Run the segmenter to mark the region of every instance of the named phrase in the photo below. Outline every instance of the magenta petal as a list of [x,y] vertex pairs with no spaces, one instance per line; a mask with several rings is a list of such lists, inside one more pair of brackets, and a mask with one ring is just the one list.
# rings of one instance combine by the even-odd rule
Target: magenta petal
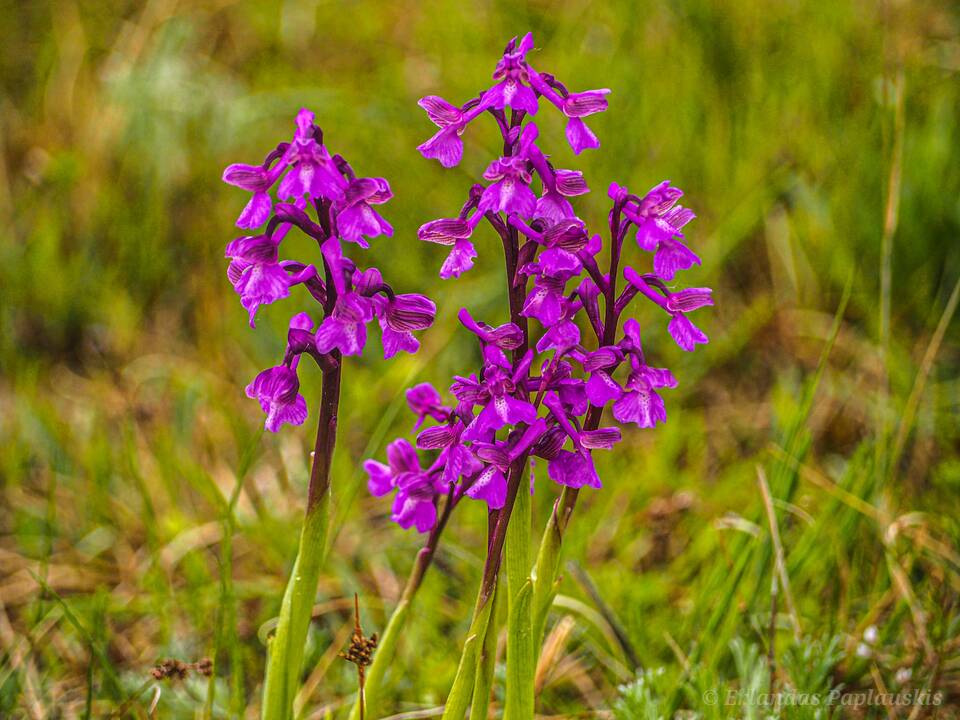
[[414,355],[420,349],[420,342],[409,331],[396,331],[381,323],[382,331],[382,343],[384,351],[384,359],[390,359],[399,352],[403,351]]
[[437,159],[443,167],[448,168],[454,167],[461,161],[463,153],[463,145],[457,126],[451,126],[441,129],[425,142],[417,147],[423,157],[429,159]]
[[658,422],[666,422],[666,412],[662,398],[648,386],[641,386],[637,389],[627,392],[613,404],[613,416],[617,421],[622,423],[633,422],[644,428],[654,428]]
[[599,140],[580,118],[571,118],[568,122],[566,128],[566,136],[569,143],[575,154],[579,155],[583,150],[597,148],[600,146]]
[[524,111],[532,116],[536,114],[538,110],[538,102],[534,91],[529,87],[518,82],[516,85],[516,90],[510,102],[511,108]]
[[668,238],[661,241],[654,257],[654,270],[659,277],[665,280],[672,280],[677,271],[688,269],[695,264],[699,265],[701,261],[699,257],[683,244],[674,238]]
[[423,533],[429,532],[434,526],[436,522],[436,509],[432,501],[408,494],[398,493],[393,505],[392,519],[402,528],[407,529],[415,526],[418,532]]
[[289,424],[293,426],[303,425],[307,417],[307,408],[305,400],[302,395],[297,395],[295,399],[292,403],[275,403],[271,405],[265,424],[266,429],[272,432],[278,432],[280,427],[284,424]]
[[562,195],[569,197],[582,195],[588,193],[589,189],[581,172],[568,170],[557,170],[555,173],[555,179],[557,190]]
[[494,109],[503,109],[509,102],[515,92],[516,82],[508,79],[504,79],[485,91],[481,99],[481,105]]
[[374,460],[366,460],[363,464],[364,469],[368,475],[368,488],[371,494],[375,496],[380,497],[390,492],[393,488],[393,477],[389,467],[381,463]]
[[472,229],[466,220],[460,218],[454,219],[443,218],[425,223],[418,230],[418,239],[444,245],[452,245],[458,240],[470,238]]
[[435,450],[447,447],[451,444],[455,437],[455,430],[453,426],[447,425],[438,425],[423,430],[417,437],[416,443],[418,448],[426,450]]
[[562,290],[552,286],[547,286],[540,284],[536,284],[527,297],[521,313],[523,316],[536,318],[543,325],[548,327],[554,325],[560,318],[562,310]]
[[489,407],[493,407],[502,424],[511,424],[515,425],[522,422],[531,423],[536,419],[536,410],[532,404],[523,400],[507,395],[503,395],[493,399]]
[[688,288],[683,290],[673,293],[667,298],[667,309],[673,312],[679,312],[686,313],[707,306],[713,306],[712,291],[710,288]]
[[258,227],[264,224],[269,217],[272,206],[272,202],[268,193],[264,192],[256,192],[251,198],[240,215],[236,223],[238,227],[250,229]]
[[393,473],[397,475],[404,473],[414,473],[419,472],[420,468],[419,460],[416,451],[409,441],[404,438],[399,438],[388,444],[386,452],[388,462]]
[[479,207],[482,212],[488,211],[514,213],[524,218],[529,218],[535,213],[537,197],[529,187],[517,177],[509,175],[485,188]]
[[677,380],[669,369],[644,366],[637,373],[653,388],[675,388],[677,385]]
[[559,484],[574,488],[580,488],[586,485],[598,488],[602,486],[595,469],[591,458],[580,453],[564,450],[560,450],[555,458],[548,461],[548,476]]
[[578,326],[574,323],[570,321],[564,321],[555,324],[548,328],[545,334],[541,337],[536,346],[537,352],[544,352],[549,349],[565,350],[574,347],[580,342],[581,336]]
[[227,167],[222,176],[223,181],[229,184],[254,193],[265,191],[269,186],[269,177],[267,172],[260,166],[249,165],[240,163],[236,163]]
[[599,370],[591,374],[586,386],[587,396],[591,403],[597,407],[601,407],[610,401],[618,398],[624,393],[619,384],[611,378],[609,374]]
[[551,225],[575,216],[573,208],[569,201],[562,195],[557,192],[553,192],[548,190],[538,199],[535,209],[534,217],[546,220]]
[[366,340],[366,327],[363,321],[355,321],[343,320],[333,315],[326,317],[316,333],[316,347],[318,352],[327,353],[336,348],[346,355],[358,356],[362,354]]
[[260,305],[272,303],[289,295],[289,275],[278,265],[270,265],[252,264],[245,269],[235,286],[236,291],[240,294],[242,304],[248,311],[250,315],[250,323],[253,327],[257,309]]
[[472,498],[485,501],[490,509],[501,509],[505,503],[507,492],[507,485],[506,480],[502,472],[491,464],[481,473],[465,493]]
[[469,240],[463,239],[455,242],[454,246],[443,264],[439,273],[441,278],[446,279],[460,277],[461,274],[472,268],[474,264],[473,260],[477,257],[477,253],[472,243]]
[[397,331],[407,332],[415,330],[422,330],[431,326],[436,316],[436,304],[424,295],[413,293],[396,295],[388,301],[382,318],[390,328]]
[[619,428],[615,427],[609,427],[591,431],[587,430],[581,431],[581,442],[583,446],[588,449],[612,449],[616,443],[621,440],[621,433]]
[[444,128],[459,123],[462,119],[463,115],[460,109],[438,96],[425,96],[418,101],[418,105],[426,111],[431,121],[440,128]]
[[563,102],[563,110],[564,114],[571,118],[578,118],[605,111],[608,106],[608,102],[605,96],[611,91],[608,89],[602,89],[576,93],[572,93],[565,98]]
[[684,315],[679,314],[673,316],[668,325],[668,330],[671,335],[679,346],[686,351],[692,351],[697,344],[708,344],[708,337],[698,328]]
[[393,232],[393,227],[367,203],[362,201],[344,209],[337,215],[337,227],[343,239],[367,247],[368,245],[363,236],[371,238],[381,235],[391,236]]

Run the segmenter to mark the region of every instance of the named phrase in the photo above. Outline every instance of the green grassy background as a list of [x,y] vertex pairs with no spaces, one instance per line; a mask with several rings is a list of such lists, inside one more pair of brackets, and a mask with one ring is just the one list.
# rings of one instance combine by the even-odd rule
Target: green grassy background
[[[542,114],[542,145],[562,166],[582,168],[593,191],[578,206],[593,226],[603,223],[610,180],[640,191],[667,177],[684,189],[698,216],[688,235],[704,262],[681,280],[714,288],[718,306],[698,319],[713,341],[692,356],[676,350],[657,319],[643,317],[649,357],[674,369],[681,387],[666,394],[669,423],[656,431],[630,429],[618,451],[600,459],[604,489],[585,493],[572,524],[566,556],[587,572],[596,592],[566,571],[539,676],[538,713],[555,716],[606,711],[631,719],[688,710],[710,717],[759,717],[757,709],[708,705],[703,691],[775,687],[941,690],[944,706],[960,704],[960,431],[960,346],[950,298],[960,275],[960,15],[950,2],[585,2],[209,2],[58,2],[0,3],[0,657],[0,717],[148,717],[228,717],[256,717],[266,636],[295,552],[312,428],[262,435],[260,410],[242,391],[258,370],[278,361],[293,300],[264,309],[254,332],[226,280],[222,252],[244,197],[218,180],[228,162],[253,162],[290,133],[297,108],[314,108],[330,149],[343,153],[361,174],[386,176],[397,194],[384,212],[398,230],[361,261],[382,267],[397,288],[431,294],[442,312],[418,356],[348,361],[335,474],[336,539],[318,595],[301,705],[303,717],[324,717],[350,703],[357,679],[335,653],[346,643],[353,592],[360,593],[367,630],[382,629],[421,540],[388,522],[388,501],[368,497],[359,463],[411,426],[401,391],[417,380],[443,385],[476,360],[454,317],[461,304],[490,320],[504,320],[502,271],[494,238],[480,237],[478,267],[455,284],[436,278],[443,251],[415,240],[419,223],[453,212],[497,148],[491,128],[467,132],[465,162],[449,172],[415,152],[433,130],[415,100],[431,92],[461,103],[485,86],[505,40],[530,29],[538,42],[530,61],[576,89],[611,87],[610,110],[590,122],[604,145],[574,160],[554,112]],[[418,600],[389,682],[393,714],[438,707],[452,679],[482,560],[485,515],[475,502],[459,509]],[[770,528],[756,480],[759,466],[769,479],[801,635],[781,591],[772,622]],[[214,681],[153,682],[149,670],[160,659],[216,658]],[[533,510],[540,528],[557,489],[541,477]],[[889,717],[885,707],[836,710],[839,716]],[[304,393],[315,408],[319,373],[303,372]],[[240,481],[245,484],[234,513],[224,503]]]

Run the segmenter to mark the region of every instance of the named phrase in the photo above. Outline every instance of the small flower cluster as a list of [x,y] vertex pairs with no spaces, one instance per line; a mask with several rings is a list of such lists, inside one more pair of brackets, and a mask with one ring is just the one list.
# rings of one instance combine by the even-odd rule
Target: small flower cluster
[[421,99],[418,104],[425,109],[430,119],[439,129],[432,137],[417,148],[425,158],[436,158],[444,167],[453,167],[460,162],[463,152],[462,134],[470,122],[491,109],[500,120],[505,108],[533,116],[538,112],[541,97],[553,104],[567,117],[566,137],[576,155],[586,149],[599,147],[599,140],[581,118],[606,110],[608,89],[572,93],[550,74],[537,72],[525,59],[534,46],[533,35],[529,33],[518,42],[515,37],[507,45],[493,75],[497,83],[460,107],[456,106],[437,96],[428,96]]
[[[485,501],[492,511],[505,505],[510,473],[518,476],[531,458],[545,459],[549,478],[567,487],[601,486],[591,452],[611,448],[622,438],[618,427],[600,427],[604,408],[610,404],[615,421],[651,428],[666,420],[665,404],[658,391],[678,385],[671,370],[649,366],[642,346],[639,321],[625,314],[635,298],[643,295],[669,316],[668,331],[678,345],[688,351],[709,340],[689,319],[688,313],[713,303],[710,288],[669,289],[665,282],[701,261],[684,242],[683,228],[695,215],[677,203],[683,193],[665,181],[640,196],[615,183],[610,186],[609,240],[606,244],[576,215],[569,199],[589,192],[581,172],[556,168],[537,144],[539,129],[528,117],[536,113],[539,99],[544,97],[569,117],[566,136],[574,152],[600,145],[581,117],[607,109],[606,89],[571,94],[550,75],[538,73],[525,62],[534,42],[529,34],[518,43],[515,38],[508,45],[493,77],[500,82],[460,108],[432,95],[419,101],[440,130],[418,149],[447,167],[457,164],[462,156],[461,134],[468,123],[486,111],[495,118],[503,137],[504,155],[491,163],[482,177],[489,183],[474,185],[459,215],[427,222],[419,230],[420,239],[452,247],[439,272],[442,278],[458,277],[471,268],[477,253],[470,237],[484,219],[501,238],[506,255],[511,321],[496,327],[476,320],[463,308],[459,320],[479,341],[482,363],[477,373],[455,378],[449,390],[457,402],[446,406],[433,386],[419,385],[408,392],[408,403],[418,417],[417,429],[428,417],[438,423],[419,432],[415,448],[437,455],[424,468],[413,445],[403,437],[388,445],[386,465],[373,460],[366,461],[370,491],[379,497],[394,491],[393,520],[426,533],[436,525],[439,499],[447,496],[447,507],[464,495]],[[651,273],[620,263],[626,239],[632,231],[639,250],[652,254]],[[529,319],[543,326],[539,336],[530,335]],[[601,255],[610,262],[608,272],[600,271]],[[584,341],[582,326],[594,337]]]
[[[421,294],[396,294],[376,268],[361,270],[343,251],[342,240],[367,249],[370,238],[392,235],[392,226],[373,208],[392,198],[391,188],[384,178],[358,178],[343,156],[329,154],[311,111],[302,108],[297,117],[295,135],[290,143],[280,143],[260,165],[232,164],[224,170],[223,180],[253,194],[237,220],[238,226],[258,233],[237,238],[227,245],[228,277],[253,325],[259,307],[289,296],[291,287],[302,284],[319,307],[319,324],[307,311],[296,314],[290,321],[285,355],[281,365],[264,370],[245,388],[248,396],[258,400],[267,416],[265,427],[275,433],[282,424],[302,425],[307,415],[306,401],[299,393],[298,360],[306,352],[325,370],[339,365],[342,355],[362,355],[367,339],[367,326],[375,317],[379,322],[385,359],[401,351],[416,352],[420,345],[412,332],[430,327],[437,311],[433,302]],[[293,226],[317,241],[322,277],[317,265],[280,258],[280,244]],[[270,193],[275,186],[276,203]],[[315,212],[315,222],[307,212]]]

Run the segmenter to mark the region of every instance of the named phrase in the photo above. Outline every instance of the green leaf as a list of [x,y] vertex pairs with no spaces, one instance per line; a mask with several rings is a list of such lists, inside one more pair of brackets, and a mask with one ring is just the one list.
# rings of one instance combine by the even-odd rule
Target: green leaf
[[459,720],[463,718],[473,693],[477,658],[476,650],[478,635],[475,633],[468,636],[465,642],[455,679],[445,705],[442,720]]
[[533,591],[533,582],[528,578],[510,604],[508,619],[506,696],[504,715],[504,720],[528,720],[534,716],[534,692],[535,664],[531,618],[531,606]]

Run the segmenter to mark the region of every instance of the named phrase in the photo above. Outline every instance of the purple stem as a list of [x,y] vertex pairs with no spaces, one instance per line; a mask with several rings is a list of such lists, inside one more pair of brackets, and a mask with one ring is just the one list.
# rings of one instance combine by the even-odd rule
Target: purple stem
[[[316,439],[308,489],[307,514],[311,512],[329,492],[330,484],[330,470],[335,447],[341,382],[342,358],[340,350],[335,350],[330,353],[334,365],[322,369],[322,388]],[[331,313],[336,303],[337,293],[330,266],[324,257],[324,268],[326,283],[326,313]],[[329,215],[329,201],[323,200],[316,203],[318,219],[321,227],[329,238],[331,230]]]

